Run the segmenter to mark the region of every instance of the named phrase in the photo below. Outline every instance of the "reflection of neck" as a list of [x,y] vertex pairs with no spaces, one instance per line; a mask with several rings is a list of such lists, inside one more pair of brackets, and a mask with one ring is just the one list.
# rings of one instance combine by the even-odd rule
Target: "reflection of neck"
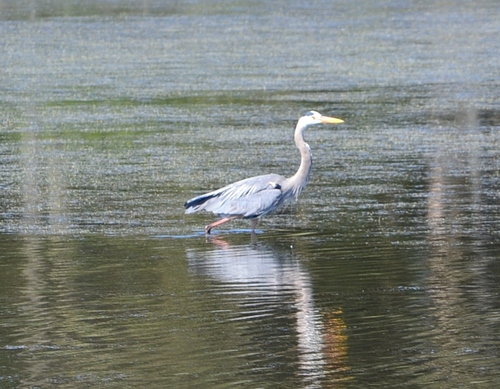
[[308,387],[322,387],[318,384],[325,378],[325,355],[323,351],[325,344],[323,336],[324,327],[316,309],[313,294],[313,290],[309,274],[297,267],[292,275],[293,279],[293,288],[295,292],[295,301],[297,323],[296,330],[298,334],[299,364],[299,368]]

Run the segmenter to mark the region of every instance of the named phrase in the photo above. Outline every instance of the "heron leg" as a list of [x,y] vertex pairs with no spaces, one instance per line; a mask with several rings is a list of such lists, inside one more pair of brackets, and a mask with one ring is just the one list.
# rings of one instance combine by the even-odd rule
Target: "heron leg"
[[258,223],[258,219],[256,218],[252,219],[250,219],[252,232],[255,232],[255,229]]
[[206,234],[210,234],[212,229],[213,228],[222,224],[230,221],[235,219],[235,217],[227,217],[229,218],[224,218],[217,221],[206,226],[205,229]]

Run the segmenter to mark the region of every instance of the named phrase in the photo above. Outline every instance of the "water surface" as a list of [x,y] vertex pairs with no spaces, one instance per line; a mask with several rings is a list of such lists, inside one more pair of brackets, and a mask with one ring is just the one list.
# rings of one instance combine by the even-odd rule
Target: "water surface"
[[[329,1],[173,3],[88,2],[79,5],[56,1],[0,3],[0,92],[0,387],[313,387],[492,387],[498,379],[500,316],[499,86],[498,6],[496,1],[411,3],[395,1]],[[272,172],[292,176],[300,160],[291,138],[297,118],[311,109],[346,120],[342,126],[311,128],[306,135],[314,156],[313,175],[299,202],[279,214],[262,220],[254,236],[245,222],[233,222],[206,239],[202,226],[215,219],[210,215],[184,215],[182,205],[188,198],[248,176]]]

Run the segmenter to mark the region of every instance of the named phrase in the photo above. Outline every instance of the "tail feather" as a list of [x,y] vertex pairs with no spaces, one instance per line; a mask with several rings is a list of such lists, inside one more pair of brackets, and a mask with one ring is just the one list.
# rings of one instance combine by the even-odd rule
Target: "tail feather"
[[202,195],[191,199],[187,201],[184,205],[186,209],[186,213],[193,213],[199,210],[200,210],[205,203],[211,199],[219,196],[220,192],[218,193],[211,193]]

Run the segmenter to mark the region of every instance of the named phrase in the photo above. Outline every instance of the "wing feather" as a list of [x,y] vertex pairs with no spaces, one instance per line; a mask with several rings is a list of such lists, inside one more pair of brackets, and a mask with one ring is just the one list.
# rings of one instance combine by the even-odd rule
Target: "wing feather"
[[275,174],[269,174],[245,179],[189,200],[185,203],[186,213],[194,213],[202,210],[214,213],[222,217],[237,216],[245,218],[251,218],[261,216],[273,211],[280,203],[282,199],[281,185],[286,178]]

